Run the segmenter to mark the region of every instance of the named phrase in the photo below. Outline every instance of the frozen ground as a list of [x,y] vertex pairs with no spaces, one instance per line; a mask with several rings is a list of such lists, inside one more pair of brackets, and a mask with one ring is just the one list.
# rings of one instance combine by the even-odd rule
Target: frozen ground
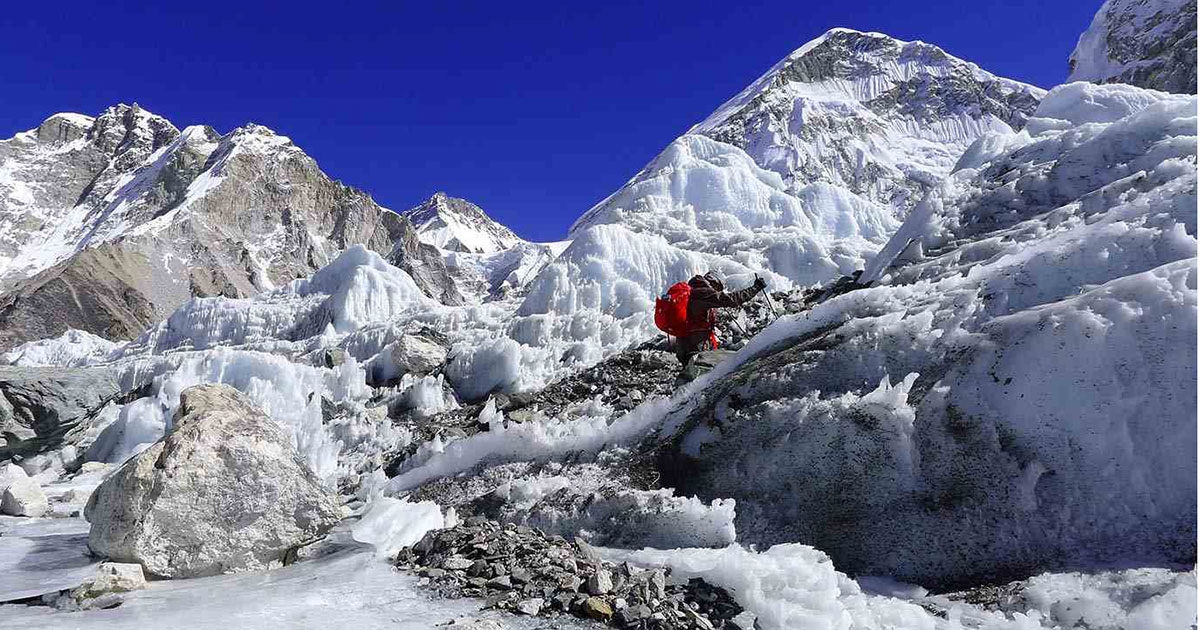
[[[109,610],[59,612],[48,606],[0,604],[0,621],[5,629],[40,630],[91,628],[124,629],[142,627],[206,630],[241,628],[287,628],[325,630],[331,627],[376,628],[426,630],[460,618],[496,618],[495,613],[480,612],[481,601],[436,599],[418,585],[421,579],[397,572],[367,544],[275,570],[192,579],[151,582],[145,590],[128,593],[122,606]],[[0,538],[0,597],[6,599],[75,586],[94,569],[94,562],[85,556],[87,524],[79,519],[25,519],[15,526],[8,517],[0,517],[0,527],[8,527]],[[515,629],[582,627],[572,620],[526,620],[509,616],[504,619],[505,627]]]

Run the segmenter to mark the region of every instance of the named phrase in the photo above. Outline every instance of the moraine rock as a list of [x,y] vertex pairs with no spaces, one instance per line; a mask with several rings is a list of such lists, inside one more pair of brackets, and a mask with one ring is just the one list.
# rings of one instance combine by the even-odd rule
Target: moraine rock
[[145,588],[146,581],[143,569],[139,564],[129,563],[103,562],[99,565],[95,575],[87,579],[84,583],[72,590],[71,594],[72,598],[79,602],[81,608],[88,608],[84,603],[88,600],[98,598],[110,593],[122,593]]
[[369,373],[369,382],[376,385],[383,384],[408,374],[419,376],[426,375],[442,367],[446,362],[449,352],[448,348],[431,335],[417,334],[406,334],[396,341],[388,345],[372,362]]
[[103,368],[69,368],[0,366],[0,459],[5,459],[17,454],[25,456],[51,448],[58,448],[64,440],[77,446],[85,446],[72,438],[72,431],[120,393],[120,389],[115,374]]
[[665,569],[638,569],[626,563],[615,564],[602,559],[598,551],[577,538],[572,543],[560,536],[548,536],[539,529],[509,523],[505,525],[474,515],[450,528],[432,531],[413,546],[400,550],[396,560],[399,567],[420,573],[436,591],[451,597],[470,596],[484,599],[486,607],[532,616],[550,617],[563,614],[612,622],[622,628],[645,628],[644,623],[652,617],[662,621],[650,626],[664,630],[719,627],[743,611],[727,592],[695,578],[685,584],[667,584]]
[[283,560],[286,553],[319,537],[341,518],[335,498],[298,456],[286,433],[241,393],[227,385],[198,385],[183,391],[174,431],[123,465],[96,489],[85,508],[85,516],[92,524],[88,544],[93,553],[126,562],[138,562],[152,574],[167,577],[193,577],[237,570],[265,568]]
[[49,509],[49,504],[46,496],[34,479],[22,476],[17,477],[7,484],[0,499],[0,512],[13,516],[39,517],[45,514]]

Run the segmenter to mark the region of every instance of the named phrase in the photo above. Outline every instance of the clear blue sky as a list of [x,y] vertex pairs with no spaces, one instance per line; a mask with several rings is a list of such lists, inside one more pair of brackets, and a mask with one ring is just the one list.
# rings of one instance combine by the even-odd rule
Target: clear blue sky
[[836,25],[931,42],[992,72],[1048,88],[1066,78],[1068,56],[1101,0],[936,0],[905,2],[828,1],[597,3],[439,2],[232,2],[209,0],[183,3],[13,2],[0,12],[0,138],[34,126],[57,110],[96,114],[112,103],[134,101],[179,125],[210,124],[223,133],[252,120],[291,137],[333,177],[368,191],[385,206],[403,211],[440,189],[473,201],[526,238],[558,240],[577,216],[621,185],[672,140],[797,47]]

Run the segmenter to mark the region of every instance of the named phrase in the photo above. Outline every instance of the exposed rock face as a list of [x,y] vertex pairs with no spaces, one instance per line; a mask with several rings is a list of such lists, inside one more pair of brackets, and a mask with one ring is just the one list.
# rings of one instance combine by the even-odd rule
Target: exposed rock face
[[1197,4],[1195,0],[1107,0],[1097,13],[1088,29],[1082,34],[1069,60],[1070,75],[1067,81],[1090,81],[1100,83],[1124,83],[1169,92],[1188,94],[1197,94]]
[[523,241],[509,229],[493,220],[482,209],[466,200],[449,196],[439,191],[422,204],[403,213],[414,224],[422,241],[449,251],[488,254],[508,249]]
[[460,304],[465,301],[454,279],[447,269],[440,251],[434,246],[421,241],[408,218],[387,214],[384,221],[393,236],[393,245],[386,257],[389,263],[406,271],[428,295],[445,304],[453,305]]
[[78,115],[56,115],[37,128],[0,142],[0,259],[0,350],[32,339],[56,336],[71,327],[113,338],[130,338],[192,296],[246,296],[311,274],[349,245],[362,243],[409,271],[432,297],[453,302],[457,293],[435,248],[405,247],[396,254],[394,244],[413,231],[409,222],[377,205],[367,194],[330,179],[303,150],[265,127],[251,124],[220,137],[212,128],[193,126],[181,132],[164,119],[134,106],[118,105],[96,119]]
[[5,459],[16,454],[29,455],[45,449],[59,446],[73,429],[120,393],[116,377],[111,371],[101,368],[0,367],[0,444],[0,459]]
[[223,385],[198,385],[183,392],[173,432],[130,460],[96,489],[86,506],[85,516],[92,524],[88,544],[93,553],[123,562],[138,562],[151,574],[168,577],[191,577],[244,569],[264,568],[282,560],[286,552],[319,536],[340,519],[340,510],[333,497],[297,455],[286,433],[238,391]]

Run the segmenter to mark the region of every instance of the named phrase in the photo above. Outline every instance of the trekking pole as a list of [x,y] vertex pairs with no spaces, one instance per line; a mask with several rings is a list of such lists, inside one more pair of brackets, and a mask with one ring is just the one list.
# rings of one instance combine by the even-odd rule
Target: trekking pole
[[773,304],[773,302],[768,292],[764,290],[764,294],[767,303],[772,313],[774,320],[777,321],[779,316]]
[[[775,321],[777,321],[779,317],[777,312],[769,295],[769,291],[764,288],[763,293],[769,308]],[[759,277],[756,273],[756,281]]]
[[730,320],[741,333],[747,340],[749,336],[745,328],[738,322],[738,318],[736,317]]

